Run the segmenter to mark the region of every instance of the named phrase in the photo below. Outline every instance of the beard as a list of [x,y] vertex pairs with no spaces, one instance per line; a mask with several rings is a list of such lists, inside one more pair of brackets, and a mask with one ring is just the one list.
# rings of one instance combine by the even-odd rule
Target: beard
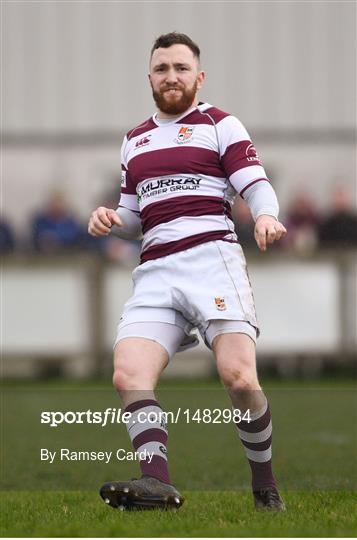
[[[196,96],[197,90],[197,79],[191,89],[180,85],[165,85],[160,91],[156,91],[152,88],[153,97],[158,109],[167,114],[174,115],[178,115],[190,108]],[[171,94],[166,95],[165,92],[171,89],[176,89],[181,91],[181,95]]]

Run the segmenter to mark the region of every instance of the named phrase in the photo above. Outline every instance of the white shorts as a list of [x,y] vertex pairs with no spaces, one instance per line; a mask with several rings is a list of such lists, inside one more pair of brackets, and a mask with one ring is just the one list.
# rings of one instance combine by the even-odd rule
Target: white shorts
[[248,334],[255,342],[259,333],[252,291],[247,272],[245,259],[241,245],[218,240],[210,242],[142,264],[133,271],[134,292],[124,307],[124,311],[120,320],[115,345],[124,337],[142,337],[154,340],[162,345],[171,357],[178,351],[194,346],[198,343],[197,336],[191,332],[197,327],[208,348],[212,346],[213,339],[218,335],[224,333],[238,332]]

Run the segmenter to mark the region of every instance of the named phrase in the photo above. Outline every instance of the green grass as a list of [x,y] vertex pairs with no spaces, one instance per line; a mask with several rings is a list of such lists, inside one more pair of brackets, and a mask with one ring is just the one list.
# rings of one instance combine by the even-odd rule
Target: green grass
[[276,514],[256,512],[253,507],[250,494],[238,492],[185,492],[186,501],[183,507],[177,512],[152,511],[148,512],[120,512],[105,506],[95,493],[61,492],[9,492],[3,498],[1,535],[12,537],[42,537],[55,536],[78,537],[272,537],[322,537],[355,536],[357,531],[356,508],[356,495],[348,492],[288,492],[284,494],[288,508],[285,513]]
[[[233,424],[200,424],[180,422],[169,426],[169,461],[172,480],[187,498],[184,506],[177,512],[121,513],[105,506],[97,494],[99,486],[106,480],[125,479],[140,473],[137,463],[112,461],[108,464],[93,462],[56,462],[51,465],[38,459],[40,448],[58,449],[62,447],[80,450],[114,450],[118,448],[131,449],[124,425],[112,425],[102,428],[95,425],[64,425],[54,428],[39,423],[42,410],[103,410],[107,407],[121,407],[109,383],[100,381],[82,382],[55,381],[28,383],[5,383],[2,392],[2,418],[1,471],[2,493],[1,536],[79,536],[83,537],[104,536],[124,537],[129,536],[157,537],[168,536],[353,536],[357,535],[356,512],[357,443],[355,430],[357,405],[355,387],[351,380],[325,381],[266,381],[264,386],[273,412],[273,451],[275,472],[287,503],[288,511],[283,514],[262,514],[254,511],[251,497],[249,469]],[[180,406],[192,410],[199,408],[228,408],[231,404],[217,381],[164,381],[158,391],[159,400],[165,410],[174,411]]]

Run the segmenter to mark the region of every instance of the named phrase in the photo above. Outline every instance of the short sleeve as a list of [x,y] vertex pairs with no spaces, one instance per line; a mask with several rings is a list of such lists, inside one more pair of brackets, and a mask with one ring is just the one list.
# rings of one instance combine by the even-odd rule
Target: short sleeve
[[218,125],[218,133],[220,142],[221,162],[227,177],[237,192],[239,193],[248,188],[251,184],[260,179],[268,180],[266,173],[254,146],[247,131],[241,122],[235,116],[226,116]]

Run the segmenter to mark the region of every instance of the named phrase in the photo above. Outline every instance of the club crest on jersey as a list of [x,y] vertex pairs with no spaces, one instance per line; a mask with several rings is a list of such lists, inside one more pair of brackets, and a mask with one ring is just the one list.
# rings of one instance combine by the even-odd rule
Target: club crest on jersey
[[222,311],[227,309],[224,298],[216,297],[215,298],[215,303],[217,310]]
[[191,142],[191,138],[195,127],[191,127],[183,126],[179,129],[177,136],[174,140],[177,144],[184,144],[190,142]]

